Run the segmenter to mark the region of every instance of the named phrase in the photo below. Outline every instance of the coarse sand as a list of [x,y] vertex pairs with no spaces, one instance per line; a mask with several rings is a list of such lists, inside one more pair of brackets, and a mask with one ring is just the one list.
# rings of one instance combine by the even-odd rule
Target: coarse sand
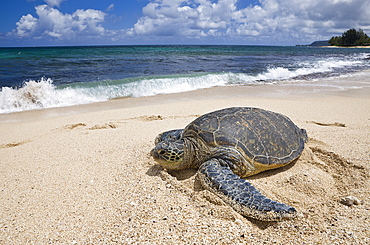
[[[0,115],[0,244],[370,244],[370,176],[369,172],[370,140],[370,89],[310,93],[310,88],[286,85],[255,86],[211,88],[186,93],[139,98],[122,99],[88,105],[32,111]],[[248,106],[264,108],[286,115],[300,127],[307,130],[309,141],[300,159],[292,165],[253,176],[247,179],[268,197],[295,207],[299,213],[299,218],[280,222],[262,222],[243,217],[211,193],[201,188],[195,179],[196,170],[168,172],[154,162],[149,154],[157,134],[172,129],[183,128],[198,116],[211,111],[232,106]]]

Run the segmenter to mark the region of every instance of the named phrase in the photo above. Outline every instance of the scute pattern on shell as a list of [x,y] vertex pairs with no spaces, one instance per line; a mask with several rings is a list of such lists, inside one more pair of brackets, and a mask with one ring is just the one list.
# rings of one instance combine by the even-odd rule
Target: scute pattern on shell
[[[163,164],[165,168],[179,170],[189,168],[198,168],[197,176],[202,186],[218,196],[242,215],[255,219],[267,221],[277,221],[297,217],[297,210],[289,205],[272,200],[265,196],[254,187],[244,178],[267,170],[284,166],[298,159],[302,152],[307,138],[306,131],[297,127],[290,119],[283,115],[273,112],[257,108],[241,107],[234,107],[208,113],[194,120],[183,130],[174,130],[162,133],[156,138],[156,146],[152,151],[153,157]],[[177,148],[184,150],[182,161],[163,161],[163,152],[169,151],[178,153]]]
[[201,138],[209,147],[228,146],[237,148],[242,152],[250,159],[260,164],[267,165],[285,164],[299,157],[304,147],[304,139],[302,130],[297,127],[290,119],[283,115],[276,113],[256,108],[235,107],[216,111],[202,116],[196,119],[185,128],[184,137],[192,137]]

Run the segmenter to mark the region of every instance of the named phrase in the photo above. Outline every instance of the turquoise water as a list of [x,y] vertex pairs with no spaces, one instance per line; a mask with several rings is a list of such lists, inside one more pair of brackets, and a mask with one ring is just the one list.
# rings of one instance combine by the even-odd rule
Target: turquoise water
[[304,82],[314,82],[322,78],[330,78],[341,77],[367,70],[370,66],[370,49],[360,49],[297,47],[239,46],[94,46],[92,47],[49,47],[27,48],[0,48],[0,113],[5,113],[49,107],[66,106],[107,100],[120,97],[131,97],[149,96],[158,94],[175,93],[216,86],[239,85],[243,86],[269,83]]

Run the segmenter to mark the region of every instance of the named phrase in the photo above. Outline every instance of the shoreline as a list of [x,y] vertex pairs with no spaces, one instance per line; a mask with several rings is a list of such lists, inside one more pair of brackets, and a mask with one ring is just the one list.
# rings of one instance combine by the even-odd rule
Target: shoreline
[[370,46],[319,46],[317,47],[330,48],[370,48]]
[[87,112],[142,106],[149,104],[161,104],[169,102],[173,102],[179,100],[206,100],[210,98],[222,98],[245,97],[249,98],[254,97],[260,97],[265,98],[269,97],[276,98],[295,98],[303,95],[318,96],[318,97],[328,95],[349,96],[353,95],[355,96],[366,97],[370,92],[370,79],[368,79],[369,85],[358,88],[349,88],[342,90],[339,89],[335,90],[331,89],[327,90],[322,85],[317,85],[309,83],[304,83],[298,84],[292,83],[272,84],[233,86],[219,86],[177,93],[167,94],[161,94],[152,96],[116,98],[106,101],[60,107],[45,108],[32,110],[0,114],[0,124],[10,122],[26,121],[29,120],[77,114]]
[[[274,85],[231,87],[217,87],[183,93],[113,100],[91,104],[20,112],[0,116],[0,187],[0,244],[86,244],[156,244],[187,244],[191,243],[210,244],[261,244],[266,243],[289,244],[365,244],[369,243],[370,178],[369,172],[370,138],[370,88],[353,89],[344,91],[318,92],[312,86],[284,84]],[[207,191],[197,189],[194,171],[184,171],[170,174],[160,168],[149,155],[155,136],[160,132],[183,127],[203,113],[231,106],[248,106],[259,107],[285,114],[300,127],[307,130],[309,141],[301,158],[293,165],[254,176],[248,180],[268,197],[295,207],[299,213],[299,218],[280,222],[260,222],[243,217]],[[358,205],[346,206],[341,203],[341,199],[348,196],[354,196],[359,199]]]

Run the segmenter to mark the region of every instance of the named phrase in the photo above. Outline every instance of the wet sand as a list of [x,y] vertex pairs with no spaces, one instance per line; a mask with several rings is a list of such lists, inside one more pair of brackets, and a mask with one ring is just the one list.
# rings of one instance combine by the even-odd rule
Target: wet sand
[[[370,89],[311,93],[312,87],[285,85],[267,85],[263,86],[223,87],[195,91],[187,93],[115,100],[94,104],[0,115],[0,244],[321,244],[369,244],[370,210],[370,164]],[[298,126],[307,130],[309,141],[300,159],[292,165],[250,177],[249,181],[268,197],[295,207],[301,213],[297,219],[279,222],[262,222],[243,217],[215,196],[199,187],[193,170],[168,173],[155,163],[149,154],[154,144],[153,140],[158,133],[171,129],[182,128],[201,114],[230,106],[247,106],[258,107],[281,113],[292,119]],[[341,199],[353,195],[359,202],[350,206],[342,204]]]

